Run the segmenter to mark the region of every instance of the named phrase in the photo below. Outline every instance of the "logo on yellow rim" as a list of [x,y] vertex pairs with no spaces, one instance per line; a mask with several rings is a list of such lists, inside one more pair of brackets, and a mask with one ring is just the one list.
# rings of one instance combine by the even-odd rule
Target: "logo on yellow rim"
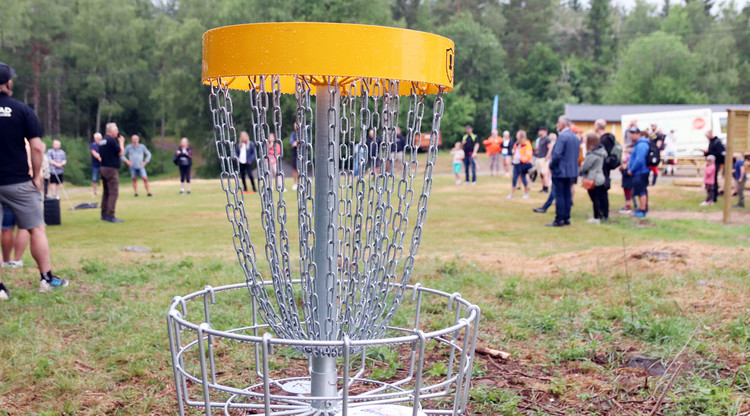
[[453,83],[454,73],[454,52],[453,48],[448,48],[446,51],[446,72],[449,82]]

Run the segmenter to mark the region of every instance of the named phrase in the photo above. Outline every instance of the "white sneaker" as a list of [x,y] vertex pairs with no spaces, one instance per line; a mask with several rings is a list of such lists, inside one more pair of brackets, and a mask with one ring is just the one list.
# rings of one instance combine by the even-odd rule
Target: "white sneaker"
[[10,268],[14,267],[14,262],[12,261],[4,262],[3,260],[2,264],[2,268]]
[[476,182],[471,182],[471,185],[474,185],[472,186],[476,185]]
[[529,194],[524,194],[522,197],[522,199],[527,199],[529,198]]
[[592,217],[587,220],[588,223],[599,224],[601,223],[600,219],[594,218]]
[[509,194],[506,198],[508,199],[512,199],[513,198],[513,194]]
[[709,206],[710,204],[709,202],[705,201],[702,202],[698,205],[701,206]]
[[8,300],[9,298],[8,293],[4,290],[0,290],[0,300]]
[[23,267],[24,265],[23,260],[19,260],[17,261],[10,261],[15,265],[12,267]]
[[463,183],[460,179],[455,181],[456,185],[461,185]]
[[297,184],[294,184],[292,187],[293,192],[295,190],[297,190],[297,186],[298,188]]

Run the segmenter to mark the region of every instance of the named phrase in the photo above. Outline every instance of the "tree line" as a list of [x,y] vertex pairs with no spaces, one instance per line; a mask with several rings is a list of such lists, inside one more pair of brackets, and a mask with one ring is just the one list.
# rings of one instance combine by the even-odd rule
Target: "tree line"
[[[455,91],[446,96],[443,132],[446,144],[461,138],[464,124],[473,124],[479,136],[489,135],[492,100],[497,93],[500,97],[499,129],[535,129],[540,124],[552,125],[567,103],[615,104],[750,103],[750,2],[741,9],[734,3],[714,4],[714,0],[687,0],[683,3],[666,0],[659,6],[640,0],[630,9],[615,7],[610,0],[591,0],[587,6],[577,0],[285,0],[66,0],[18,0],[6,3],[0,15],[0,60],[16,68],[15,96],[34,107],[48,136],[90,137],[108,121],[116,121],[126,133],[138,133],[147,139],[160,136],[189,136],[196,146],[208,144],[211,131],[206,87],[201,85],[201,35],[210,28],[231,24],[280,21],[322,21],[384,25],[438,33],[456,41]],[[289,121],[293,116],[293,104],[284,104]]]

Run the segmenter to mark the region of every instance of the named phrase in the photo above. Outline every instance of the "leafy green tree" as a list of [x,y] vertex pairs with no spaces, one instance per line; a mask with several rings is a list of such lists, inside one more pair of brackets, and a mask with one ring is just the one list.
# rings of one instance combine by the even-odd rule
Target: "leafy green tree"
[[658,31],[636,40],[630,44],[622,54],[613,82],[605,93],[605,101],[614,104],[678,104],[707,102],[708,98],[704,93],[694,90],[694,83],[697,73],[698,59],[682,42],[678,36]]

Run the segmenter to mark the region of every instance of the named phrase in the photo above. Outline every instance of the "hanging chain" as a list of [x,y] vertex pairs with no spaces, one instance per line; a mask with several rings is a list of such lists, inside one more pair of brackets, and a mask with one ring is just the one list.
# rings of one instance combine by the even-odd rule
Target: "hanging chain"
[[[239,185],[239,167],[236,155],[236,133],[232,118],[233,107],[229,92],[220,79],[211,87],[210,102],[216,148],[222,170],[221,184],[227,198],[226,215],[232,226],[234,246],[251,294],[258,302],[261,317],[278,336],[291,339],[340,340],[346,334],[351,340],[381,338],[402,300],[405,288],[413,273],[414,261],[420,246],[437,154],[438,135],[444,107],[442,88],[434,102],[429,148],[425,158],[418,156],[418,145],[425,108],[423,91],[417,83],[411,83],[403,138],[398,135],[400,101],[398,80],[358,79],[341,83],[334,77],[325,80],[329,101],[325,119],[314,121],[325,124],[328,133],[326,151],[324,177],[314,178],[315,169],[313,124],[315,115],[311,89],[320,82],[319,78],[300,76],[295,77],[297,156],[293,162],[298,171],[297,208],[299,275],[294,271],[284,183],[280,78],[276,76],[249,77],[250,129],[257,152],[260,217],[265,239],[264,250],[271,276],[273,290],[268,292],[258,269],[257,257],[250,236],[243,194]],[[326,276],[318,275],[319,266],[315,262],[315,181],[326,181],[325,219],[325,246]],[[325,283],[325,311],[319,310],[315,279]],[[339,349],[305,348],[304,353],[329,356],[341,354]],[[425,163],[420,193],[415,192],[420,159]],[[416,212],[410,216],[416,198]]]

